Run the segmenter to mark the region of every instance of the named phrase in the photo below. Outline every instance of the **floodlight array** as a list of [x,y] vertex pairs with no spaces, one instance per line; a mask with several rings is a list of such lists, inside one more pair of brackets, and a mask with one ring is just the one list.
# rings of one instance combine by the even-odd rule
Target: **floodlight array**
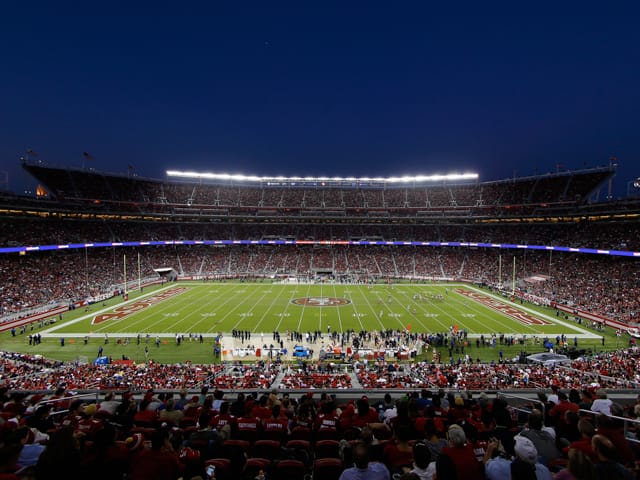
[[311,183],[334,182],[369,183],[406,183],[441,182],[464,181],[477,180],[480,176],[476,173],[459,173],[443,174],[388,177],[330,177],[326,176],[316,177],[308,176],[304,177],[294,176],[290,177],[282,176],[262,176],[206,172],[168,170],[165,174],[169,177],[174,177],[190,179],[196,179],[245,182],[263,182],[294,183],[298,182]]

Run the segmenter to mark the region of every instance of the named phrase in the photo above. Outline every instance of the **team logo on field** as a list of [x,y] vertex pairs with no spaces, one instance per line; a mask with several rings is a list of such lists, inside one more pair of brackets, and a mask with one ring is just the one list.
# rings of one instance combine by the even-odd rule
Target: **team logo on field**
[[[185,287],[175,287],[163,292],[161,292],[150,297],[144,298],[132,303],[127,304],[117,307],[111,312],[95,316],[91,323],[95,325],[108,320],[118,320],[140,311],[160,302],[182,293],[189,289]],[[174,316],[179,315],[176,313],[169,313],[164,316]]]
[[298,298],[291,300],[291,303],[296,305],[318,307],[328,307],[348,305],[352,302],[346,298],[326,297],[305,297],[303,298]]

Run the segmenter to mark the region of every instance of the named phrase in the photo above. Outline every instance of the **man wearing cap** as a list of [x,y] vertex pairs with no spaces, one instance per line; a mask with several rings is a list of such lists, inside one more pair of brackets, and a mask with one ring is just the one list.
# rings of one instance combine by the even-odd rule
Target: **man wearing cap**
[[519,435],[515,437],[515,444],[514,448],[515,454],[513,461],[506,456],[503,451],[500,453],[500,445],[498,441],[491,441],[487,446],[484,458],[485,472],[487,480],[500,480],[512,478],[511,473],[512,463],[517,462],[521,462],[525,468],[531,468],[535,473],[537,480],[552,480],[552,475],[547,467],[538,462],[538,454],[532,441]]
[[88,439],[93,439],[93,437],[98,430],[102,429],[104,423],[101,419],[97,419],[94,417],[97,410],[97,405],[94,403],[90,403],[85,406],[83,412],[83,418],[78,422],[76,430],[82,432],[86,435]]

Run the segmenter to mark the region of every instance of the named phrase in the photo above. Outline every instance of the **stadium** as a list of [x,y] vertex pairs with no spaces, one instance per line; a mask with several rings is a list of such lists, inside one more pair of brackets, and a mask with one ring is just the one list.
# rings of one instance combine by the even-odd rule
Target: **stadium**
[[[638,333],[638,200],[599,201],[616,169],[611,166],[484,182],[470,175],[381,178],[270,178],[171,171],[165,179],[50,166],[25,160],[23,168],[40,183],[36,198],[6,194],[2,198],[2,377],[5,397],[18,399],[2,412],[7,423],[27,405],[65,417],[80,402],[108,403],[114,394],[172,405],[148,412],[142,407],[125,422],[119,411],[77,415],[89,440],[97,441],[99,429],[110,420],[120,426],[119,439],[138,433],[150,440],[167,421],[188,438],[204,410],[214,426],[234,398],[255,398],[269,418],[272,404],[289,407],[290,428],[244,431],[236,425],[219,450],[197,442],[187,443],[228,476],[233,440],[253,445],[252,459],[273,458],[280,453],[258,453],[256,442],[276,440],[279,447],[289,442],[354,439],[365,424],[376,424],[375,435],[385,443],[397,426],[353,412],[353,400],[364,396],[383,405],[386,392],[408,400],[403,405],[451,403],[450,415],[462,414],[484,432],[473,394],[500,395],[509,402],[514,425],[531,406],[546,409],[547,421],[554,422],[554,404],[534,404],[540,392],[583,392],[583,401],[596,393],[616,399],[614,418],[633,417],[638,378],[636,340]],[[334,425],[307,424],[289,400],[302,395],[297,407],[316,394],[332,413],[317,418],[335,418]],[[166,412],[183,399],[179,417],[169,421]],[[425,434],[412,423],[413,439]],[[220,398],[229,399],[221,414]],[[195,393],[196,406],[185,403]]]

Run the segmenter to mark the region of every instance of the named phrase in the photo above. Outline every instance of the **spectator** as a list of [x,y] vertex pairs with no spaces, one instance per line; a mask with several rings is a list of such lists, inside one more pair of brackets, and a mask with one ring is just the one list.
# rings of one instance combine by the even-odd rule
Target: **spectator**
[[414,445],[413,452],[413,467],[409,472],[416,474],[419,480],[432,480],[435,470],[435,461],[432,461],[430,452],[428,446],[423,442],[418,442]]
[[612,442],[607,438],[602,435],[595,435],[592,439],[592,447],[597,459],[595,466],[596,475],[598,479],[609,480],[633,480],[634,476],[627,468],[615,460],[616,456],[615,448]]
[[543,465],[548,465],[551,461],[561,457],[561,452],[557,449],[554,438],[548,429],[543,429],[543,418],[540,410],[535,410],[529,415],[528,422],[528,428],[520,432],[519,436],[527,438],[533,443]]
[[446,455],[452,459],[455,465],[458,480],[465,480],[471,478],[482,478],[484,473],[482,465],[477,459],[472,446],[468,444],[464,430],[459,425],[455,424],[450,426],[447,433],[447,437],[449,445],[442,449],[441,456]]
[[[435,463],[435,473],[433,478],[439,480],[457,480],[461,478],[458,474],[456,465],[452,458],[448,455],[443,453],[438,458]],[[480,477],[470,477],[473,478],[482,478]]]
[[570,449],[568,455],[568,462],[567,467],[563,469],[555,475],[554,480],[596,480],[595,471],[593,463],[589,456],[584,453],[584,451],[576,449]]
[[367,447],[363,443],[358,443],[353,449],[352,455],[355,466],[345,469],[339,477],[339,480],[390,480],[390,473],[386,466],[382,463],[369,461],[369,452]]
[[590,409],[592,412],[599,413],[606,415],[611,415],[611,410],[612,400],[608,399],[605,391],[601,389],[596,392],[597,398],[593,402]]

